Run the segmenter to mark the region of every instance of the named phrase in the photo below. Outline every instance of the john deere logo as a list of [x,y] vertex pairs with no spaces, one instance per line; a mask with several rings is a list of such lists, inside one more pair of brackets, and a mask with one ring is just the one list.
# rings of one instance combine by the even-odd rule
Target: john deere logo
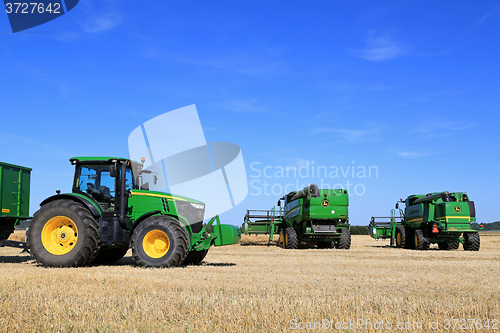
[[461,207],[459,206],[455,206],[454,209],[456,212],[461,212]]
[[329,205],[329,201],[327,200],[323,200],[322,203],[323,208],[324,207],[328,207]]

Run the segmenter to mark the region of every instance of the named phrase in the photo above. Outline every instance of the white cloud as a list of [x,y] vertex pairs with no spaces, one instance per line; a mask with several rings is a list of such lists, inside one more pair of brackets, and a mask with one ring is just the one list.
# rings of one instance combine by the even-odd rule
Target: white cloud
[[416,152],[399,152],[398,155],[405,158],[418,158],[430,155],[426,153]]
[[315,128],[311,130],[311,134],[324,133],[332,133],[337,134],[337,136],[340,140],[350,142],[358,142],[381,141],[381,131],[387,126],[375,125],[377,124],[371,126],[371,128],[363,129],[347,129],[329,128],[323,127]]
[[402,55],[406,52],[406,47],[397,42],[392,40],[386,36],[381,36],[383,35],[376,36],[374,31],[369,31],[367,39],[365,48],[362,50],[353,52],[353,55],[366,60],[373,61],[383,61],[393,59],[398,57]]
[[99,33],[113,29],[122,23],[122,21],[118,14],[116,13],[111,13],[99,16],[95,16],[86,22],[82,24],[84,31],[90,33]]
[[422,123],[418,126],[410,130],[415,133],[419,133],[426,137],[439,137],[450,136],[453,132],[465,130],[471,128],[476,125],[472,123],[467,123],[452,121],[442,121],[440,122],[432,122]]

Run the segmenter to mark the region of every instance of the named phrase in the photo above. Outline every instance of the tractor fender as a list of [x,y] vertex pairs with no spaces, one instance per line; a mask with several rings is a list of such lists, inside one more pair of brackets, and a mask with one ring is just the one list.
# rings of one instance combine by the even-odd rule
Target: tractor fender
[[166,214],[161,214],[161,210],[155,210],[157,211],[152,211],[144,214],[135,220],[133,225],[130,231],[130,235],[132,235],[135,229],[141,222],[150,217],[156,215],[161,215],[170,216],[176,219],[180,222],[183,227],[187,229],[188,234],[192,234],[192,232],[191,227],[187,224],[187,220],[185,220],[182,216],[178,216]]
[[134,222],[132,227],[130,231],[130,235],[132,235],[135,229],[141,222],[150,217],[154,215],[158,215],[162,212],[159,210],[155,210],[157,211],[152,211],[144,214],[137,218]]
[[68,194],[57,194],[47,198],[39,204],[42,206],[48,203],[56,200],[67,199],[80,203],[87,207],[94,217],[99,217],[101,216],[101,212],[95,206],[92,201],[89,200],[81,196],[76,195],[67,193]]

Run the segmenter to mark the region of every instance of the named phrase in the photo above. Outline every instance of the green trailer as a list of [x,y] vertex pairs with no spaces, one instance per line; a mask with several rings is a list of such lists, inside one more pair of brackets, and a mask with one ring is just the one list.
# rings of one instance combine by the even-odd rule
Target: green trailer
[[[446,191],[431,193],[424,195],[412,195],[403,200],[398,201],[396,208],[392,210],[390,217],[372,217],[369,226],[369,233],[373,239],[391,239],[390,245],[402,248],[425,250],[429,248],[430,244],[436,243],[441,250],[456,250],[462,243],[464,250],[473,251],[478,251],[480,247],[480,238],[478,232],[471,228],[471,223],[476,223],[475,205],[465,192],[451,192]],[[399,203],[405,203],[404,211],[399,208]]]
[[243,229],[245,234],[269,234],[271,242],[273,234],[280,234],[278,246],[289,249],[296,249],[300,242],[312,244],[316,244],[318,248],[328,248],[349,249],[351,244],[350,227],[348,219],[348,212],[349,198],[347,190],[341,189],[318,189],[317,184],[312,184],[300,191],[293,191],[279,199],[277,205],[280,210],[249,210],[244,219]]
[[0,247],[7,246],[18,247],[26,249],[26,243],[8,240],[9,236],[14,232],[15,227],[21,221],[31,219],[29,215],[30,182],[32,169],[17,165],[0,162],[0,205],[1,209],[0,220]]

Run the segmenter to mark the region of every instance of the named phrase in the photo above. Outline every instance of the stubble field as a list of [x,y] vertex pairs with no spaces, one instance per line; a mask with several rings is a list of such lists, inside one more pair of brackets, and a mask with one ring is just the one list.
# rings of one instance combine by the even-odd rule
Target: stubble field
[[12,248],[0,248],[0,331],[5,332],[267,332],[295,331],[320,332],[336,330],[343,331],[449,331],[500,331],[500,305],[500,234],[481,237],[481,251],[475,252],[437,250],[419,251],[387,248],[388,242],[376,241],[367,236],[352,236],[352,250],[337,250],[309,249],[287,250],[265,245],[264,237],[244,236],[241,244],[211,249],[202,265],[167,269],[145,269],[135,266],[130,253],[114,265],[67,269],[37,267],[32,257]]

